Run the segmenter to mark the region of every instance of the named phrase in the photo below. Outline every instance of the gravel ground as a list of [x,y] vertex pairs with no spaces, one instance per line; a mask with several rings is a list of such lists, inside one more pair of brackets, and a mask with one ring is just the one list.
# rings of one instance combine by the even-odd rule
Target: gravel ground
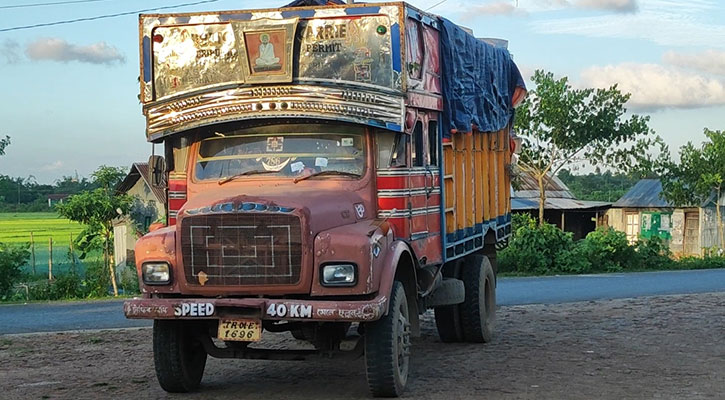
[[[562,304],[502,307],[498,309],[497,336],[491,344],[444,344],[439,341],[431,313],[424,315],[422,337],[414,341],[411,378],[404,397],[422,399],[643,399],[722,399],[725,393],[725,293],[715,293]],[[108,398],[130,399],[173,398],[196,399],[368,399],[363,361],[323,360],[300,362],[233,360],[209,359],[200,392],[186,395],[170,395],[161,390],[156,382],[151,351],[151,329],[144,328],[125,330],[0,336],[0,399],[48,398],[53,399],[85,399]],[[265,333],[265,340],[275,346],[295,343],[290,335]]]

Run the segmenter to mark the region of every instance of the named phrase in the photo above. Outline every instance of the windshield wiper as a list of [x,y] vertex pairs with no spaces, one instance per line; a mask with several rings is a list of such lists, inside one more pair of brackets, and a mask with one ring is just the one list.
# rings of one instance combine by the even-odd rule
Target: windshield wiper
[[218,181],[218,184],[221,185],[235,179],[239,177],[256,174],[265,174],[278,172],[279,171],[263,170],[249,170],[244,172],[233,175],[228,177],[222,178]]
[[297,183],[300,181],[308,179],[312,177],[326,175],[339,175],[356,177],[360,177],[360,174],[350,172],[333,170],[327,170],[323,171],[316,172],[302,177],[295,178],[293,183]]

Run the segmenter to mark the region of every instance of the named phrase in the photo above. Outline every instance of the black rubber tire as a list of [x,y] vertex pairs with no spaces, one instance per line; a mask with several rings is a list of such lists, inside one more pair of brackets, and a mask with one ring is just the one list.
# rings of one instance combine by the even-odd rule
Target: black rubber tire
[[153,331],[153,347],[155,368],[158,381],[161,387],[167,392],[182,393],[196,390],[199,386],[205,369],[207,354],[202,345],[193,335],[200,330],[185,321],[163,320],[154,320]]
[[[436,327],[441,341],[445,343],[454,343],[464,341],[461,318],[460,309],[458,305],[448,305],[434,308]],[[449,278],[461,279],[460,275],[461,261],[457,259],[456,264],[450,266],[451,268],[445,270],[444,277]]]
[[410,326],[407,301],[404,287],[399,281],[395,281],[391,293],[388,314],[376,321],[365,325],[365,355],[367,382],[371,393],[376,397],[396,397],[402,394],[408,379],[410,364]]
[[483,255],[476,254],[465,257],[462,274],[465,290],[465,301],[459,305],[461,316],[463,335],[466,341],[470,342],[485,343],[492,341],[495,324],[496,295],[495,290],[496,285],[494,272],[488,258]]

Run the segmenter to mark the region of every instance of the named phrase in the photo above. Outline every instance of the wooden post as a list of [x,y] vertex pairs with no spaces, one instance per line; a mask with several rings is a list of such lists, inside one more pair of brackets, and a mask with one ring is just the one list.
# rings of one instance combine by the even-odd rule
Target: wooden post
[[73,240],[73,236],[71,231],[70,235],[70,239],[69,246],[71,260],[72,266],[72,272],[76,274],[76,263],[74,253]]
[[34,237],[33,232],[30,232],[31,253],[31,260],[32,272],[35,277],[36,274],[36,263],[35,254]]
[[52,268],[53,266],[53,241],[51,236],[49,239],[49,254],[48,267],[49,265],[48,278],[49,280],[53,280]]

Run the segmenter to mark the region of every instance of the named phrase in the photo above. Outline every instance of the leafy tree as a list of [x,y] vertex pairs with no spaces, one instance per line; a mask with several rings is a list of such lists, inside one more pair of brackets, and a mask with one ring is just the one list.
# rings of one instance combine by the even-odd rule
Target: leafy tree
[[680,148],[680,163],[669,162],[664,165],[662,181],[664,198],[676,205],[685,205],[698,206],[706,202],[714,204],[716,209],[718,234],[721,248],[725,243],[725,238],[723,226],[722,210],[719,201],[725,190],[725,131],[705,129],[704,133],[708,140],[698,148],[690,142]]
[[539,223],[543,224],[544,205],[546,198],[545,191],[552,177],[562,168],[573,163],[585,161],[594,166],[605,164],[617,170],[625,171],[635,166],[641,154],[645,154],[648,147],[657,141],[648,126],[648,116],[631,115],[627,120],[622,117],[626,112],[625,104],[630,98],[630,94],[622,94],[615,85],[607,89],[573,89],[566,78],[555,79],[552,73],[537,70],[532,78],[536,88],[532,90],[517,111],[515,132],[524,139],[518,165],[522,172],[530,174],[538,181],[539,193]]
[[84,258],[89,251],[102,250],[105,264],[109,269],[114,295],[118,295],[114,264],[111,260],[112,253],[111,248],[113,241],[113,221],[121,215],[127,214],[130,210],[133,200],[132,196],[116,193],[115,187],[121,180],[125,174],[123,168],[100,166],[92,175],[94,180],[100,187],[71,196],[65,203],[57,205],[58,212],[63,216],[71,220],[83,223],[87,226],[75,239],[76,246],[82,253],[81,258]]
[[571,191],[577,199],[597,201],[614,202],[623,195],[638,181],[639,177],[631,174],[615,174],[610,171],[602,172],[598,170],[592,173],[580,175],[574,175],[568,169],[564,168],[559,171],[557,176]]
[[5,138],[0,138],[0,156],[4,155],[5,153],[5,149],[10,143],[10,137],[8,136],[3,137]]
[[26,263],[30,255],[27,244],[18,246],[11,246],[4,243],[0,243],[0,298],[6,295],[8,291],[12,288],[15,282],[20,278],[22,265]]

